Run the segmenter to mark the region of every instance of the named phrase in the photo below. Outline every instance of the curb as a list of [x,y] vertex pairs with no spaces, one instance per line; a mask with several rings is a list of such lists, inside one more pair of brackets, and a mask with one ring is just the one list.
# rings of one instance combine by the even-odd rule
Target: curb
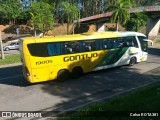
[[10,67],[19,66],[23,64],[21,63],[14,63],[12,64],[0,65],[0,68],[5,68]]

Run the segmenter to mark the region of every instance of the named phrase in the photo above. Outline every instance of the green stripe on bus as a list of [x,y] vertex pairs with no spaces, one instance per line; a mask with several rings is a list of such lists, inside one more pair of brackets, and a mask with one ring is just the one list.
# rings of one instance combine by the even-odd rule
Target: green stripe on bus
[[97,66],[97,67],[100,66],[108,65],[116,63],[124,54],[127,50],[129,48],[127,47],[123,47],[125,48],[121,48],[113,49],[109,50],[106,55],[105,55],[101,61]]

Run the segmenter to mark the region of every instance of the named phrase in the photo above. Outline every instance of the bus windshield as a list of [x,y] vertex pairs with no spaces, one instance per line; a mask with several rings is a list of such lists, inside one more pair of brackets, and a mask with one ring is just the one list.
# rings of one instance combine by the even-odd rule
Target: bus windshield
[[144,40],[146,40],[146,37],[142,36],[137,36],[140,42],[141,47],[142,51],[147,52],[148,50],[148,42]]

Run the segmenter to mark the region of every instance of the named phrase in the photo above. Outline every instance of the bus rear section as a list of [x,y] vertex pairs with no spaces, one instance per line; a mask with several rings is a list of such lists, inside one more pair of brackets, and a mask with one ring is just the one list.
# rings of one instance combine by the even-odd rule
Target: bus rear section
[[[51,64],[53,63],[51,59],[48,58],[45,53],[46,51],[47,50],[42,48],[44,48],[43,44],[41,45],[37,45],[37,43],[35,47],[35,42],[34,38],[26,38],[22,39],[20,44],[21,48],[20,53],[22,64],[22,69],[24,77],[31,83],[46,81],[50,79],[49,71],[50,73]],[[38,51],[39,50],[41,51]]]
[[[26,44],[26,38],[22,38],[24,39],[20,39],[19,44],[20,57],[22,65],[22,69],[23,75],[26,79],[28,82],[32,83],[31,69],[30,64],[31,64],[30,59],[30,55],[27,47],[28,41]],[[30,40],[31,43],[34,43],[34,40]]]

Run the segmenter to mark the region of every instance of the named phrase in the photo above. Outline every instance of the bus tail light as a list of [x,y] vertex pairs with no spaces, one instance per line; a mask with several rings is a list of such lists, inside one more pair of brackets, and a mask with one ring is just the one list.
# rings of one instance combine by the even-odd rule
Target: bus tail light
[[25,72],[26,76],[30,76],[30,74],[28,69],[25,65]]

